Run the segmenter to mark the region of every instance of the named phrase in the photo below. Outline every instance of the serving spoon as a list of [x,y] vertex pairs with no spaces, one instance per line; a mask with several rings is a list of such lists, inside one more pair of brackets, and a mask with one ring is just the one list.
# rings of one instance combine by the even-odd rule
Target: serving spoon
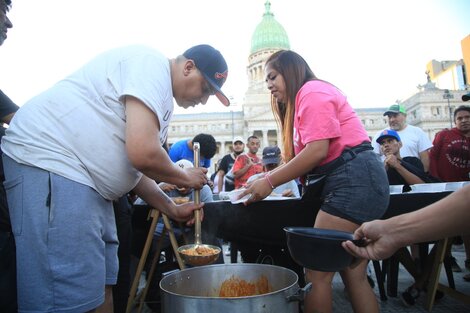
[[[218,257],[221,251],[219,247],[211,245],[206,244],[202,244],[201,237],[201,214],[200,209],[196,209],[198,210],[194,210],[195,216],[195,244],[184,245],[178,248],[178,252],[186,264],[189,264],[193,266],[201,266],[210,264],[214,262]],[[197,141],[193,143],[194,159],[194,167],[199,167],[200,153],[200,145]],[[195,204],[200,204],[200,190],[194,189],[194,200]],[[196,252],[199,250],[208,250],[213,251],[213,253],[207,254],[188,254],[188,252]]]

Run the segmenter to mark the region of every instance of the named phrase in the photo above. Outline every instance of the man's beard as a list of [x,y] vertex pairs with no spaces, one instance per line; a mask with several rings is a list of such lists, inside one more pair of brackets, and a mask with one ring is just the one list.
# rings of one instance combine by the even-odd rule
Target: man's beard
[[237,156],[243,153],[243,150],[242,150],[238,152],[236,151],[234,151],[234,154]]

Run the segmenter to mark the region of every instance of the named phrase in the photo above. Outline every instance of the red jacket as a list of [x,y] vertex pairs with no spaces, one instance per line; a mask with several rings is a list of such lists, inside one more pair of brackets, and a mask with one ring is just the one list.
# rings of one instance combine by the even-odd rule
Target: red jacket
[[462,181],[469,181],[470,163],[470,137],[466,137],[461,131],[456,128],[442,130],[436,134],[430,154],[430,174],[439,178],[443,181],[449,182]]

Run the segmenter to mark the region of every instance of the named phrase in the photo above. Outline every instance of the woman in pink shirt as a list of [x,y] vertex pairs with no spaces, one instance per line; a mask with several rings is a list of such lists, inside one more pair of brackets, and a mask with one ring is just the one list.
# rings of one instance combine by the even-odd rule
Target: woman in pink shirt
[[[369,138],[358,117],[340,90],[333,85],[317,78],[302,57],[293,51],[282,50],[273,54],[267,61],[265,67],[266,81],[272,96],[272,109],[282,131],[285,164],[270,172],[263,178],[252,183],[244,194],[252,194],[245,204],[262,200],[277,186],[301,176],[303,182],[306,174],[326,174],[325,184],[321,193],[322,205],[313,227],[354,232],[363,222],[380,218],[387,208],[389,199],[389,188],[386,173],[382,163],[372,149]],[[347,288],[355,312],[379,312],[378,303],[366,277],[367,261],[363,261],[355,269],[347,268],[340,272],[344,283]],[[306,280],[312,283],[312,292],[308,293],[305,300],[305,312],[332,312],[332,297],[331,284],[334,273],[306,270]]]

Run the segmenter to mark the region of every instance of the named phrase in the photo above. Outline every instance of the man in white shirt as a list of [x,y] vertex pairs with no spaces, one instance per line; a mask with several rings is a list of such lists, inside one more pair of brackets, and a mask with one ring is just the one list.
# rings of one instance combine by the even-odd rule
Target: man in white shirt
[[3,156],[11,222],[17,246],[18,290],[18,311],[53,312],[112,312],[111,285],[115,285],[118,267],[117,251],[118,243],[112,201],[131,191],[151,206],[160,210],[175,220],[193,223],[193,210],[202,207],[193,203],[177,205],[156,185],[156,179],[184,187],[201,189],[207,182],[206,168],[193,168],[183,169],[173,163],[162,146],[166,139],[175,101],[180,106],[184,108],[206,103],[211,95],[216,95],[223,104],[229,105],[228,99],[220,90],[228,75],[227,64],[221,53],[209,45],[197,45],[171,60],[152,48],[141,46],[129,46],[104,52],[78,70],[26,103],[16,114],[2,141]]
[[[427,134],[423,130],[418,127],[406,124],[406,110],[402,104],[393,104],[383,115],[388,117],[390,129],[397,131],[401,139],[403,145],[400,150],[401,157],[406,157],[411,156],[419,158],[423,164],[425,172],[428,172],[430,162],[429,155],[429,151],[432,147],[432,143]],[[374,137],[371,143],[376,153],[382,155],[379,144],[375,141],[386,128],[378,132]]]

